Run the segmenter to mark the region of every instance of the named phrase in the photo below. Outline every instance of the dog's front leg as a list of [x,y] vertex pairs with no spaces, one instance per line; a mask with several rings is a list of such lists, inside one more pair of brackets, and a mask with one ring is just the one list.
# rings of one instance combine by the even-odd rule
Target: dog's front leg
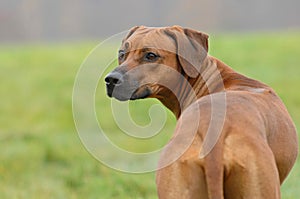
[[157,187],[158,193],[160,199],[179,199],[177,198],[186,199],[191,199],[195,198],[208,199],[207,188],[205,180],[204,172],[200,165],[193,161],[185,160],[177,160],[177,161],[166,167],[157,171],[156,178]]

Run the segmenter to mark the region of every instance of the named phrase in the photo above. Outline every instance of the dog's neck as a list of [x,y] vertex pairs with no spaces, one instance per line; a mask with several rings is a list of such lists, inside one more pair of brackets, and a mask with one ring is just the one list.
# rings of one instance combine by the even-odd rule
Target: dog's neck
[[178,85],[175,90],[176,94],[175,96],[171,91],[166,91],[163,97],[158,98],[165,106],[173,112],[177,119],[179,118],[181,114],[184,110],[198,99],[204,96],[211,94],[228,90],[235,90],[238,88],[240,91],[244,88],[254,88],[252,87],[266,88],[267,86],[255,80],[246,77],[236,72],[228,66],[219,60],[211,56],[207,56],[203,63],[201,67],[200,74],[195,78],[191,78],[184,74],[185,78],[183,78],[183,81],[178,82]]

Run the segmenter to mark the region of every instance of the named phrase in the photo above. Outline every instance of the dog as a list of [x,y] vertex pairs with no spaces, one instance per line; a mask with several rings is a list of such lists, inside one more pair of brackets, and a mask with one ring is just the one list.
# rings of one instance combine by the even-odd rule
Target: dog
[[[273,89],[263,83],[249,78],[238,73],[221,61],[208,54],[208,35],[202,32],[178,26],[156,28],[141,26],[137,26],[132,28],[122,42],[118,57],[119,65],[105,77],[108,96],[122,101],[149,98],[156,98],[172,111],[178,120],[175,132],[168,146],[161,154],[159,165],[164,165],[156,172],[156,180],[158,195],[161,199],[176,198],[194,198],[209,199],[236,198],[275,199],[280,198],[280,186],[287,176],[295,163],[298,152],[297,133],[293,122],[285,106]],[[221,125],[220,133],[212,139],[213,147],[207,149],[207,153],[199,156],[204,149],[206,136],[211,136],[209,132],[210,124],[214,116],[213,103],[223,105],[226,109]],[[188,139],[192,142],[185,148],[180,145]],[[195,133],[191,134],[191,128],[194,128]]]

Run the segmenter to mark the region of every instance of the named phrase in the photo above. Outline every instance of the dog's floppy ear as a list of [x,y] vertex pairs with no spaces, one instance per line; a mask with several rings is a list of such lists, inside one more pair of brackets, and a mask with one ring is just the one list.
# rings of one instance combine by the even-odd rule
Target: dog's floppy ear
[[204,33],[194,30],[186,28],[182,28],[178,26],[173,26],[165,29],[165,33],[172,37],[175,41],[177,46],[177,53],[178,59],[185,73],[189,76],[193,78],[197,77],[199,74],[201,66],[208,53],[208,35]]
[[126,40],[132,35],[133,35],[134,32],[142,26],[135,26],[131,28],[128,33],[122,41],[122,43]]

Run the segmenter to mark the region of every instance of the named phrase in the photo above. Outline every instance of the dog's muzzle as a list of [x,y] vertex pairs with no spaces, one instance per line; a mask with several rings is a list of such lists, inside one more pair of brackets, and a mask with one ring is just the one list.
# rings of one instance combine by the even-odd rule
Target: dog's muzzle
[[114,96],[113,95],[114,88],[117,86],[119,86],[124,82],[123,77],[123,75],[118,72],[112,72],[108,74],[105,78],[106,85],[107,91],[107,95],[110,97]]
[[118,72],[114,71],[110,73],[105,77],[105,78],[107,93],[108,97],[113,97],[121,101],[132,100],[147,98],[150,94],[151,96],[151,90],[146,86],[140,86],[137,80],[128,80],[128,76],[125,81],[124,75]]

